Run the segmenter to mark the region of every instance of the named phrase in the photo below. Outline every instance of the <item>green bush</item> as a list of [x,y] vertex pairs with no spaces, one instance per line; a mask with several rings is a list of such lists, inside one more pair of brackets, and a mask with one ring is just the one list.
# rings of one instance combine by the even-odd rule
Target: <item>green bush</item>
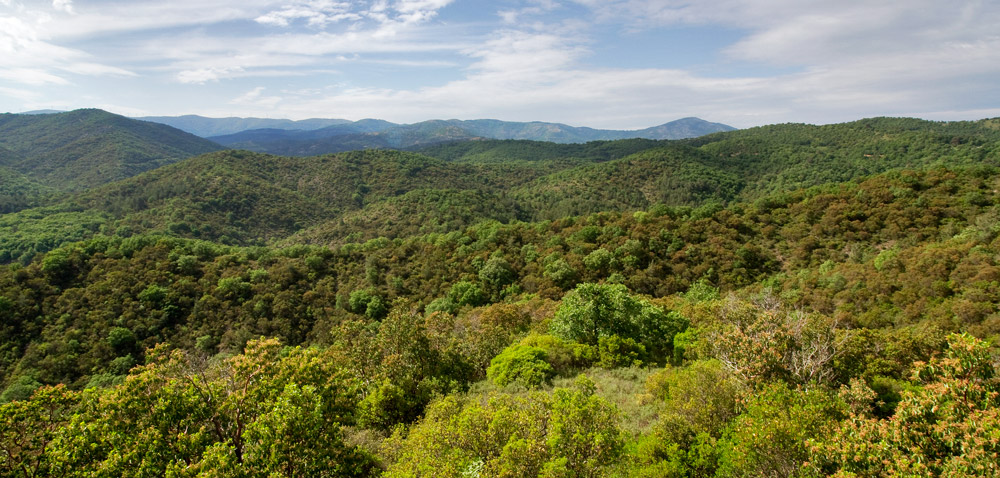
[[109,332],[107,338],[108,343],[115,352],[121,356],[125,355],[132,351],[136,346],[137,339],[135,335],[130,329],[122,327],[114,327]]
[[492,360],[486,375],[497,385],[501,387],[516,384],[529,388],[534,388],[549,382],[554,375],[553,367],[547,362],[547,355],[545,350],[537,347],[514,345],[506,349],[499,355]]
[[604,368],[635,367],[641,366],[646,355],[645,347],[631,338],[623,338],[616,335],[605,337],[600,337],[598,344],[598,360],[597,365]]

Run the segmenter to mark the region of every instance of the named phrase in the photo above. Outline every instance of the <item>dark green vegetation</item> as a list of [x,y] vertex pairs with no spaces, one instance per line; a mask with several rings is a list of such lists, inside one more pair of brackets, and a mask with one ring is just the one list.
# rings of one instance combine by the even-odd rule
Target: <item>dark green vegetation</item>
[[535,122],[523,123],[494,120],[435,120],[406,125],[366,120],[306,131],[274,128],[250,130],[209,138],[229,147],[282,155],[307,156],[373,148],[414,149],[446,142],[491,139],[507,139],[545,141],[560,143],[578,143],[636,138],[661,139],[679,139],[695,137],[722,131],[732,131],[732,127],[695,118],[685,118],[654,127],[636,131],[603,130],[552,123]]
[[[24,115],[6,114],[0,115],[0,166],[12,169],[43,185],[65,191],[77,191],[125,178],[199,154],[221,149],[219,145],[164,125],[134,120],[99,110],[77,110],[72,112],[40,115]],[[6,179],[1,193],[7,194]]]
[[502,141],[444,144],[416,153],[372,151],[308,158],[284,158],[248,152],[212,153],[78,194],[63,204],[2,215],[7,265],[0,268],[0,469],[5,476],[544,476],[548,477],[997,476],[1000,447],[1000,387],[996,348],[1000,327],[1000,122],[950,123],[876,119],[831,126],[780,125],[677,142],[633,141],[565,145]]
[[[0,214],[12,212],[38,205],[49,193],[50,190],[11,168],[0,166]],[[4,155],[4,151],[0,148],[0,162],[6,163],[10,158],[17,157],[11,154]]]

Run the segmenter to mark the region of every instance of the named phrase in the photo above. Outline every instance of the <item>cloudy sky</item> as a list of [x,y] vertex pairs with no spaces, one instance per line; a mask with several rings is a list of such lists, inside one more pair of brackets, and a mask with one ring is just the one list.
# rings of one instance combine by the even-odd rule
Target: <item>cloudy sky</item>
[[97,107],[132,116],[189,114],[286,118],[377,118],[406,123],[438,118],[556,121],[577,126],[626,129],[647,127],[690,115],[742,127],[782,122],[832,123],[882,115],[948,120],[1000,117],[1000,0],[495,0],[169,0],[0,0],[0,111]]

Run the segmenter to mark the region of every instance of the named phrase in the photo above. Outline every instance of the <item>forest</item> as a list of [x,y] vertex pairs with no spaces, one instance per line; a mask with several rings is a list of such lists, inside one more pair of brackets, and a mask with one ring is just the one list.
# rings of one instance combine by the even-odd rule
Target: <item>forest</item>
[[368,150],[299,159],[242,151],[211,152],[91,186],[75,185],[26,197],[20,190],[40,182],[23,161],[11,161],[8,205],[0,222],[0,475],[16,477],[714,477],[1000,476],[1000,120],[944,123],[876,117],[833,126],[777,125],[674,141],[628,140],[567,144],[512,140],[447,142],[411,152]]

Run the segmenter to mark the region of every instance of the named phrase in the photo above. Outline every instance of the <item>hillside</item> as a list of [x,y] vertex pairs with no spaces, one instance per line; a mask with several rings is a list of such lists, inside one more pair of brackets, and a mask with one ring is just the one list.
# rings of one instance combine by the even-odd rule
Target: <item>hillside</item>
[[[929,439],[934,447],[951,439],[920,430],[929,412],[941,426],[960,427],[968,415],[979,424],[953,439],[989,453],[997,408],[991,338],[1000,335],[996,216],[1000,168],[978,167],[892,172],[853,182],[795,191],[721,209],[657,207],[636,213],[607,213],[535,223],[486,223],[444,234],[432,234],[337,247],[240,248],[162,236],[98,237],[54,250],[26,267],[0,268],[0,306],[5,311],[0,372],[4,386],[0,420],[18,420],[15,439],[42,429],[60,438],[15,449],[55,469],[128,473],[118,456],[175,457],[213,469],[220,459],[237,467],[240,445],[252,456],[284,439],[285,460],[304,467],[302,456],[320,448],[332,456],[309,464],[315,472],[351,463],[347,476],[408,476],[416,468],[456,477],[475,463],[470,437],[498,450],[522,446],[525,432],[538,449],[529,460],[512,460],[499,450],[488,456],[492,462],[538,474],[551,459],[566,464],[562,425],[582,431],[571,438],[614,451],[581,468],[599,476],[658,476],[666,466],[707,469],[711,477],[730,466],[751,473],[756,461],[782,455],[795,467],[881,470],[852,460],[858,448],[897,464],[895,453],[876,446]],[[946,460],[988,467],[963,451],[947,451]],[[212,421],[249,423],[246,430],[213,428]],[[144,466],[158,472],[179,465],[149,459]],[[762,431],[799,437],[775,442],[758,436]],[[286,432],[263,440],[257,434],[276,427]]]
[[236,117],[222,118],[212,118],[195,115],[184,115],[182,116],[151,116],[134,118],[139,120],[165,124],[189,133],[205,138],[232,134],[248,130],[268,129],[291,130],[313,130],[335,125],[348,124],[353,122],[348,120],[334,119],[322,119],[316,118],[296,121],[284,119],[256,118],[240,118]]
[[734,200],[753,201],[763,196],[821,184],[847,181],[900,168],[1000,164],[1000,135],[996,129],[996,121],[940,123],[911,119],[874,118],[836,125],[777,125],[716,134],[647,149],[617,160],[561,171],[510,192],[527,210],[544,212],[539,218],[553,219],[567,215],[588,214],[595,211],[643,209],[659,203],[671,205],[697,205],[712,202],[723,204]]
[[43,186],[29,179],[22,174],[7,167],[0,165],[0,214],[15,212],[30,207],[38,205],[42,198],[52,193],[51,189]]
[[395,238],[417,233],[446,232],[485,220],[512,221],[551,220],[600,212],[644,210],[658,205],[720,207],[735,201],[756,201],[762,197],[816,185],[844,181],[901,168],[974,165],[1000,165],[1000,141],[990,122],[964,123],[936,123],[913,120],[875,119],[829,126],[783,125],[725,133],[679,142],[660,142],[640,139],[565,145],[532,141],[496,140],[449,143],[423,149],[424,154],[374,150],[304,158],[229,151],[205,155],[78,195],[57,208],[66,212],[40,223],[34,211],[7,218],[1,225],[0,260],[28,260],[35,253],[102,231],[134,234],[156,232],[235,244],[305,243],[331,245],[383,236]]
[[164,125],[134,120],[102,111],[93,109],[41,115],[0,114],[0,147],[14,154],[15,158],[4,158],[3,165],[21,173],[32,180],[61,191],[78,191],[125,178],[199,154],[221,149],[217,144]]
[[732,131],[731,127],[694,118],[685,118],[655,127],[635,131],[603,130],[552,123],[536,122],[525,123],[494,120],[433,120],[408,125],[370,124],[364,121],[309,131],[294,131],[271,129],[246,131],[234,134],[209,138],[226,146],[282,155],[306,156],[369,148],[418,149],[445,142],[487,139],[514,139],[566,143],[583,143],[593,141],[635,138],[656,139],[673,139],[688,138],[721,131]]
[[372,150],[302,158],[240,151],[212,152],[69,196],[57,204],[0,215],[0,262],[0,293],[0,476],[326,476],[349,477],[486,476],[731,477],[762,476],[997,476],[1000,426],[1000,226],[1000,121],[941,123],[877,117],[838,126],[777,125],[680,141],[627,140],[564,145],[513,139],[436,144],[420,153]]

